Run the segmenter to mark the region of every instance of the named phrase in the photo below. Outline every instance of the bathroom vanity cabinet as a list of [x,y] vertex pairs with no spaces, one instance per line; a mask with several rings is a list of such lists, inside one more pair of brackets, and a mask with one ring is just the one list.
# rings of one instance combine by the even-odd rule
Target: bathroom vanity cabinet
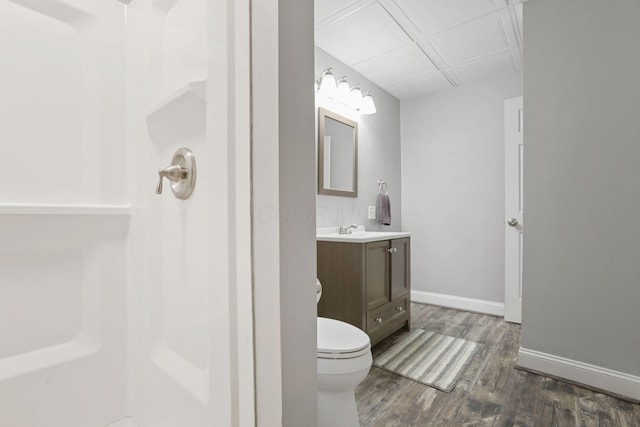
[[317,241],[317,275],[323,287],[322,297],[318,305],[318,316],[327,317],[347,322],[365,331],[369,336],[373,345],[402,327],[410,329],[410,237],[365,242]]

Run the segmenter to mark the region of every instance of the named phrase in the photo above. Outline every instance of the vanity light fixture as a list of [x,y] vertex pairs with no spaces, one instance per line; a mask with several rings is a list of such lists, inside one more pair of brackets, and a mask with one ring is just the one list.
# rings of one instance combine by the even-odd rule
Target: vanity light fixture
[[355,110],[359,110],[362,102],[362,98],[363,98],[361,89],[360,89],[358,84],[354,84],[356,85],[351,86],[348,100],[348,105]]
[[336,100],[344,104],[347,104],[350,92],[350,88],[345,75],[337,80],[337,85]]
[[322,71],[319,80],[315,81],[316,94],[321,98],[333,101],[343,105],[362,114],[372,114],[376,113],[376,108],[372,96],[368,92],[363,98],[363,93],[358,84],[350,85],[349,84],[345,75],[336,80],[332,72],[332,68],[328,68]]
[[336,81],[334,76],[331,71],[331,68],[327,68],[321,73],[320,80],[320,85],[318,91],[319,95],[329,98],[334,98],[337,90]]
[[359,111],[362,114],[375,114],[377,110],[376,109],[375,104],[373,98],[370,93],[367,93],[362,99],[362,100]]

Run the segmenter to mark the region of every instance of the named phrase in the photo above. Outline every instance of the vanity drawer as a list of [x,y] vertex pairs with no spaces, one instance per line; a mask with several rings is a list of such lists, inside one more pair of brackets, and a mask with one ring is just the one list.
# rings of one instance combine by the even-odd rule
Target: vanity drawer
[[367,315],[367,333],[371,340],[371,344],[373,345],[403,325],[409,318],[409,294],[405,295],[395,299],[390,302],[368,312]]

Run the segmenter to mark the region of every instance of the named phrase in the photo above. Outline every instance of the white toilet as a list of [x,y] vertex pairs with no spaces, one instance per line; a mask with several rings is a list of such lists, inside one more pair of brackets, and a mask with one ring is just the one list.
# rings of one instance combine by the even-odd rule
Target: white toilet
[[358,328],[345,322],[327,318],[317,317],[317,356],[318,388],[318,427],[360,427],[355,398],[355,387],[366,378],[372,364],[372,358],[370,342],[368,335]]

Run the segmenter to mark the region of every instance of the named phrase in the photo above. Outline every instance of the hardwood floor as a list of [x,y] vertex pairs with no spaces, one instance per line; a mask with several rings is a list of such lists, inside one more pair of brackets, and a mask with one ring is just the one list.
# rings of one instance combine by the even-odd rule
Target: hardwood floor
[[[502,318],[412,303],[412,328],[420,328],[485,344],[452,392],[448,394],[372,366],[369,376],[355,390],[361,426],[506,426],[557,427],[583,426],[640,427],[640,405],[635,404],[573,385],[515,369],[520,337],[520,326],[505,322]],[[373,347],[374,357],[385,350],[408,332],[401,330]]]

